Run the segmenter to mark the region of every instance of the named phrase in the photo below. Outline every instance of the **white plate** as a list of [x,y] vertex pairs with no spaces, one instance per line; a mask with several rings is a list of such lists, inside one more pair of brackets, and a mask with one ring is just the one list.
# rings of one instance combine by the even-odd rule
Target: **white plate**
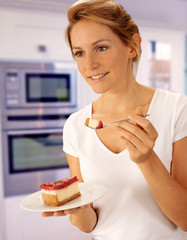
[[97,200],[103,196],[106,192],[106,188],[104,186],[97,184],[79,183],[79,187],[81,194],[81,196],[61,206],[57,207],[48,206],[43,203],[42,194],[41,196],[41,191],[39,191],[28,196],[23,199],[20,203],[20,207],[26,210],[33,211],[45,212],[46,211],[54,211],[70,209],[82,206],[91,203],[96,200]]

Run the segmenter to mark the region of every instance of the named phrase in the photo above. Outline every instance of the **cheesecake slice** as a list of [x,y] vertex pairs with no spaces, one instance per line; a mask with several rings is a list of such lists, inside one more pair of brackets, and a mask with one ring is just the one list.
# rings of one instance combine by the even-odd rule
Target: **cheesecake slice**
[[41,189],[42,196],[44,203],[45,204],[51,206],[59,206],[63,205],[68,202],[80,196],[81,194],[79,190],[77,177],[73,177],[75,178],[67,179],[69,178],[62,179],[58,181],[46,183],[40,185]]
[[85,125],[91,128],[95,129],[99,129],[103,127],[103,125],[102,121],[96,120],[97,119],[87,118],[85,122]]

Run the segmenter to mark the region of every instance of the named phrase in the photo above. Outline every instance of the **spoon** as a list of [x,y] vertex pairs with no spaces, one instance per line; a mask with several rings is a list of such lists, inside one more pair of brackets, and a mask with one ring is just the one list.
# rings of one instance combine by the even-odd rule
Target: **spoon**
[[[125,122],[131,120],[129,119],[125,119],[109,123],[104,125],[102,122],[102,121],[90,118],[87,118],[85,122],[85,126],[89,127],[89,128],[97,130],[95,129],[101,129],[111,125]],[[145,118],[150,115],[148,114],[143,117]]]

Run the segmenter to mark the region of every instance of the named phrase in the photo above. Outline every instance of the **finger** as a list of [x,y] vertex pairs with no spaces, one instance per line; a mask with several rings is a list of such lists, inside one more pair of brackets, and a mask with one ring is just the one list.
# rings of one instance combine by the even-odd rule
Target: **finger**
[[121,137],[122,142],[123,141],[126,148],[130,153],[132,153],[136,151],[137,151],[137,150],[136,146],[129,141],[129,140],[122,136]]
[[65,210],[64,211],[65,214],[74,214],[81,210],[82,209],[88,208],[92,205],[90,204],[86,204],[88,205],[83,205],[79,207]]
[[[149,143],[150,139],[146,137],[144,137],[140,138],[140,133],[139,136],[132,134],[132,133],[121,128],[121,129],[118,130],[121,132],[121,139],[125,140],[124,141],[125,147],[126,145],[127,149],[130,142],[132,146],[133,145],[134,149],[133,147],[134,151],[136,149],[141,149],[141,151],[144,151],[148,146],[149,148]],[[152,146],[151,143],[150,145]]]
[[46,212],[42,212],[41,216],[43,217],[47,217],[56,216],[54,217],[61,216],[65,216],[69,214],[73,214],[77,213],[80,209],[87,208],[91,205],[89,204],[85,205],[84,205],[80,207],[69,209],[65,210],[61,210],[53,212],[54,211]]
[[130,123],[132,120],[133,125],[135,122],[135,124],[140,126],[146,133],[154,139],[156,139],[158,135],[157,131],[156,130],[148,119],[145,118],[137,115],[131,115],[133,116],[129,116],[130,120]]
[[143,116],[143,111],[142,107],[138,106],[135,111],[135,114],[141,116]]
[[129,141],[137,148],[141,148],[143,150],[144,147],[153,148],[155,143],[155,141],[143,130],[136,125],[132,124],[128,122],[126,122],[122,127],[118,126],[119,131],[120,135],[124,137]]
[[124,123],[123,123],[119,125],[118,126],[119,131],[122,135],[124,133],[123,131],[124,129],[127,133],[126,134],[126,138],[127,136],[130,141],[129,137],[133,137],[133,135],[135,136],[142,141],[149,141],[150,139],[150,137],[144,129],[140,126],[136,124],[130,122],[126,122]]
[[124,139],[124,144],[130,155],[131,160],[133,160],[133,161],[138,163],[139,162],[140,162],[145,159],[145,158],[150,155],[146,155],[149,154],[150,151],[143,146],[141,149],[137,149],[136,146],[134,146],[131,142],[124,138],[123,141]]
[[78,212],[81,208],[79,207],[76,208],[64,210],[64,213],[67,214],[74,214]]
[[63,211],[55,211],[54,214],[55,217],[61,216],[65,216],[68,215],[64,212],[66,211],[61,210]]
[[81,209],[86,208],[92,207],[92,203],[90,204],[88,204],[80,206]]
[[49,217],[54,216],[54,212],[42,212],[41,216],[44,217]]

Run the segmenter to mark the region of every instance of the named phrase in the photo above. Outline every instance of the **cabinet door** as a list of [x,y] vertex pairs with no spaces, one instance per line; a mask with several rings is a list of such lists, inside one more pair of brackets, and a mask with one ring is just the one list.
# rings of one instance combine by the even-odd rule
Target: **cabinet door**
[[4,40],[4,45],[2,55],[4,55],[0,57],[13,58],[23,59],[54,60],[63,60],[72,59],[69,48],[65,40],[65,30],[67,25],[66,14],[64,13],[56,13],[41,11],[16,10],[12,10],[8,9],[3,11],[3,27],[2,31]]
[[91,235],[82,232],[77,228],[72,225],[69,220],[69,216],[59,217],[49,217],[45,218],[41,217],[41,212],[36,212],[26,211],[20,208],[19,205],[20,201],[27,195],[22,195],[18,196],[6,198],[5,199],[6,222],[5,220],[6,227],[6,238],[3,238],[3,240],[40,240],[44,239],[63,240],[61,239],[70,240],[74,239],[79,240],[91,240]]
[[[142,38],[142,55],[140,61],[137,78],[139,82],[145,85],[152,86],[150,81],[151,71],[151,60],[153,51],[151,49],[151,43],[154,42],[157,47],[159,43],[163,45],[164,49],[162,48],[161,55],[156,57],[157,63],[156,68],[158,77],[163,78],[167,72],[165,72],[167,66],[163,64],[169,62],[169,90],[177,92],[184,92],[184,65],[185,61],[184,57],[185,39],[185,32],[181,31],[165,29],[157,28],[155,27],[153,28],[141,26],[140,30]],[[167,45],[171,46],[170,47],[170,52],[169,61],[161,61],[166,59],[168,54],[166,50],[167,50]],[[159,86],[154,86],[157,88],[165,88],[164,83]]]

